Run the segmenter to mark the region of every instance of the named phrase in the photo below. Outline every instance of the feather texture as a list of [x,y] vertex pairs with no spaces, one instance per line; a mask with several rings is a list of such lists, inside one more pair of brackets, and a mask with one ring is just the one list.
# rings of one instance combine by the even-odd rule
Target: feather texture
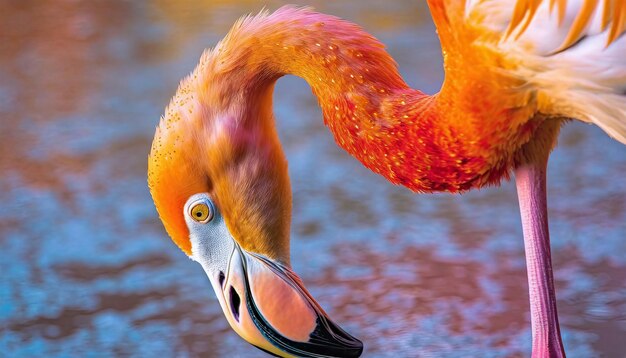
[[[340,146],[373,171],[416,192],[450,191],[460,192],[501,182],[526,154],[523,150],[547,120],[571,118],[597,124],[612,136],[626,144],[626,66],[624,59],[626,40],[621,34],[623,8],[611,2],[609,10],[603,10],[588,1],[521,1],[514,6],[513,0],[428,0],[441,41],[446,76],[440,92],[432,97],[409,87],[400,76],[395,63],[382,44],[355,24],[306,9],[284,7],[271,14],[266,12],[240,20],[214,49],[204,53],[196,69],[182,82],[157,129],[150,156],[148,179],[153,199],[169,234],[188,255],[191,249],[181,209],[189,195],[205,191],[215,198],[233,235],[245,249],[288,261],[288,238],[291,198],[286,162],[273,124],[272,95],[274,82],[286,73],[300,76],[309,83],[320,104],[324,120]],[[584,39],[563,48],[562,44],[582,35]]]
[[519,88],[521,92],[532,93],[538,99],[537,110],[547,116],[570,118],[593,123],[599,126],[612,137],[626,144],[626,40],[624,36],[626,15],[626,2],[606,0],[550,1],[528,0],[480,0],[468,1],[464,21],[466,28],[481,33],[470,46],[477,48],[491,48],[514,66],[501,69],[506,73],[523,81],[525,85]]
[[[567,48],[577,41],[583,34],[585,30],[590,24],[595,12],[598,7],[602,6],[602,30],[606,30],[610,26],[606,44],[607,46],[616,40],[618,36],[626,30],[626,2],[618,0],[585,0],[581,1],[569,1],[573,3],[577,3],[578,13],[571,25],[568,34],[560,48]],[[548,1],[536,0],[517,0],[514,5],[514,11],[508,26],[507,32],[507,36],[511,34],[514,30],[518,29],[518,35],[522,34],[528,27],[537,13],[538,8]],[[549,7],[551,12],[556,5],[558,13],[558,23],[561,24],[566,14],[567,0],[549,0]]]

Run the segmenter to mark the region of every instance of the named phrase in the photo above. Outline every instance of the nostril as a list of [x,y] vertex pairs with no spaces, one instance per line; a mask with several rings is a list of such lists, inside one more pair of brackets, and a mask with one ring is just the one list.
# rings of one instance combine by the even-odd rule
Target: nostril
[[239,322],[239,311],[240,301],[241,303],[240,297],[232,285],[229,292],[230,298],[230,305],[231,311],[236,321]]
[[225,276],[223,272],[221,271],[219,271],[218,279],[219,281],[220,287],[223,287],[224,279],[225,281]]

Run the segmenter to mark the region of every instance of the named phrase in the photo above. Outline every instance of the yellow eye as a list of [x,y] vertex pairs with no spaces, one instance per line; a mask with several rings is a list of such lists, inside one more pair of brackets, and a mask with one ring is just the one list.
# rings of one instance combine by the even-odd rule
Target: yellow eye
[[211,219],[213,214],[212,213],[211,208],[205,203],[198,203],[191,208],[190,213],[193,219],[199,222],[207,222]]

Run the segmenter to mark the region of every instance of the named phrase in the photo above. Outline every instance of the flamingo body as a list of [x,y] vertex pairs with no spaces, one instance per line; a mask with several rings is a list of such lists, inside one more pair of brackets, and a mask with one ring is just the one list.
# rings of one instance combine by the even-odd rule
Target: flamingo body
[[455,193],[499,183],[514,171],[517,177],[529,269],[533,323],[534,353],[562,355],[551,268],[545,199],[545,166],[563,121],[575,119],[596,124],[617,140],[626,143],[626,36],[621,36],[626,26],[626,5],[619,1],[567,1],[506,0],[458,1],[432,0],[428,3],[441,40],[446,78],[439,93],[430,96],[409,87],[400,76],[395,63],[380,42],[352,23],[306,9],[284,7],[272,14],[266,12],[240,20],[214,49],[204,52],[196,69],[181,83],[157,129],[150,156],[148,181],[157,210],[170,236],[185,253],[194,258],[189,222],[184,220],[183,207],[192,195],[207,193],[223,218],[229,233],[243,250],[265,256],[288,267],[291,194],[286,161],[275,129],[272,108],[272,90],[277,79],[289,73],[306,79],[321,106],[325,122],[340,146],[377,174],[417,192],[445,191]]

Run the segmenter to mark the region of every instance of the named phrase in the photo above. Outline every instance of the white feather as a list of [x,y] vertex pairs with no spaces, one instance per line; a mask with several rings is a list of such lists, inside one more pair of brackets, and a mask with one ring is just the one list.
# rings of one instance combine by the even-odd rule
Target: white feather
[[522,78],[534,88],[540,96],[547,99],[540,108],[545,114],[568,117],[596,124],[616,140],[626,144],[626,36],[622,36],[607,47],[608,30],[603,31],[601,27],[602,4],[598,5],[579,42],[559,52],[555,53],[563,43],[584,1],[568,1],[564,19],[560,25],[556,8],[551,13],[548,0],[543,2],[526,30],[520,35],[521,25],[507,38],[505,34],[511,20],[516,0],[468,0],[466,7],[466,20],[501,34],[499,43],[489,44],[505,56],[520,64],[514,75]]

